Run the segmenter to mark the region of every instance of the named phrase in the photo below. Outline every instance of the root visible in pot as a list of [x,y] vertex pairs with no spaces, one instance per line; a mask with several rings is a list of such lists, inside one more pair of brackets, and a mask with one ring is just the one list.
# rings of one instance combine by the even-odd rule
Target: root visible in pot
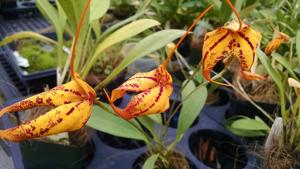
[[[153,169],[197,169],[197,167],[188,160],[183,154],[176,152],[171,152],[166,155],[165,156],[163,161],[159,156],[155,164],[155,168]],[[150,155],[151,154],[144,154],[137,158],[133,165],[132,169],[142,169],[144,163]]]
[[[263,169],[296,169],[300,168],[300,164],[299,159],[297,160],[293,155],[293,150],[289,149],[288,146],[279,143],[279,144],[277,144],[276,143],[272,145],[269,150],[264,152],[264,156]],[[278,139],[277,142],[278,143]]]

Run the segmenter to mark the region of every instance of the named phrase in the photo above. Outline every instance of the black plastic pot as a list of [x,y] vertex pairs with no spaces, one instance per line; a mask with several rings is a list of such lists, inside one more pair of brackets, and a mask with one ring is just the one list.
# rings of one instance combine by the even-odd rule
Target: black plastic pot
[[[229,144],[236,144],[238,143],[243,151],[245,159],[243,169],[254,169],[259,168],[258,163],[258,158],[252,155],[251,151],[248,151],[248,145],[243,145],[240,139],[232,134],[224,128],[225,113],[229,106],[229,103],[218,106],[205,106],[199,115],[199,119],[194,126],[187,130],[181,141],[177,144],[176,151],[184,154],[186,158],[197,168],[194,169],[213,169],[207,165],[203,162],[197,159],[193,152],[197,147],[197,145],[190,145],[189,143],[196,139],[192,138],[194,133],[206,134],[221,133],[220,135],[231,138]],[[116,146],[112,146],[106,143],[100,138],[96,136],[92,139],[94,139],[96,146],[96,151],[95,156],[93,160],[87,169],[131,169],[136,166],[134,163],[140,159],[147,152],[147,148],[145,146],[139,147],[132,149],[117,148]],[[172,128],[168,128],[168,137],[167,142],[169,143],[176,138],[176,129]],[[122,104],[126,104],[130,98],[130,96],[125,95],[125,97]],[[138,166],[137,167],[141,167],[142,163],[137,162]],[[207,133],[200,131],[212,131]]]
[[32,12],[37,12],[36,6],[34,1],[30,1],[12,0],[2,0],[1,3],[0,9],[0,13],[4,18],[5,19],[11,20],[12,19],[17,19],[20,13],[21,14]]
[[[22,72],[22,70],[16,63],[13,56],[13,51],[16,47],[15,48],[15,44],[9,44],[11,45],[5,47],[5,51],[7,55],[6,59],[11,66],[12,67],[19,78],[27,87],[27,92],[30,93],[38,93],[44,91],[44,89],[47,85],[51,88],[56,86],[56,80],[57,76],[56,72],[56,68],[49,69],[37,72],[31,73],[27,75]],[[56,39],[56,37],[55,33],[48,33],[44,35],[52,39]]]
[[146,146],[145,145],[143,141],[141,141],[130,139],[114,136],[113,135],[102,132],[98,131],[100,132],[97,132],[98,137],[100,138],[102,142],[109,146],[120,149],[136,149],[142,147]]
[[229,96],[228,92],[224,89],[222,89],[218,88],[208,95],[208,100],[207,98],[206,105],[209,106],[218,107],[223,106],[227,104],[229,104]]
[[[227,119],[234,116],[241,115],[253,118],[256,116],[260,117],[263,121],[264,120],[266,123],[271,124],[273,123],[260,111],[253,105],[250,102],[246,101],[239,100],[232,94],[230,94],[230,106],[228,110],[225,115]],[[277,112],[281,111],[280,110],[280,106],[281,105],[256,102],[257,105],[259,106],[272,116],[275,117]]]
[[240,169],[244,168],[247,164],[248,158],[247,160],[246,148],[236,141],[231,137],[219,131],[209,130],[199,130],[191,135],[189,139],[189,145],[191,150],[198,160],[200,160],[208,166],[212,168],[218,168],[219,166],[223,169],[230,169],[234,168],[236,169]]
[[43,141],[32,140],[28,142],[22,142],[20,146],[22,151],[24,165],[26,169],[81,169],[85,169],[88,165],[93,157],[94,147],[93,143],[88,143],[79,147],[73,146],[67,146],[56,144],[43,142]]

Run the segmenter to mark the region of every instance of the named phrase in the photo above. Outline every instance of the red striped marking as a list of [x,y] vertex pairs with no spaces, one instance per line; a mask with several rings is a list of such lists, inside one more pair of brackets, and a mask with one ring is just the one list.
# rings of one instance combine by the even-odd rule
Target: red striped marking
[[203,68],[204,66],[204,64],[207,57],[208,53],[211,52],[212,48],[213,49],[222,41],[228,36],[230,31],[228,30],[227,29],[227,33],[224,35],[216,42],[209,48],[209,51],[207,51],[204,55],[202,65]]

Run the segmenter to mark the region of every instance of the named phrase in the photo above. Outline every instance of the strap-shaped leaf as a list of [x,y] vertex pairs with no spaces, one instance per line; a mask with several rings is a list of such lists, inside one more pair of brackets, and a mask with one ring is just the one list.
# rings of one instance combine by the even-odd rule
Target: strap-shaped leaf
[[256,117],[253,119],[250,118],[245,116],[236,116],[226,120],[225,125],[225,127],[233,133],[239,136],[246,137],[251,137],[266,136],[270,129],[268,125],[262,120],[258,117]]
[[36,3],[39,10],[43,15],[44,17],[50,21],[55,28],[57,32],[63,33],[63,27],[62,23],[64,22],[59,22],[60,19],[64,20],[67,18],[63,17],[59,17],[59,15],[58,10],[54,8],[54,7],[49,1],[41,0],[37,0]]
[[195,120],[199,114],[205,103],[207,96],[207,91],[206,87],[202,86],[196,88],[196,87],[193,81],[189,81],[189,82],[186,86],[182,91],[182,107],[179,115],[178,126],[176,135],[176,139],[180,139],[185,132],[192,124]]
[[160,23],[154,20],[150,19],[142,19],[135,21],[128,24],[117,30],[103,40],[96,48],[94,53],[90,59],[90,61],[86,64],[85,71],[84,73],[83,71],[83,77],[86,77],[88,72],[100,56],[101,53],[108,48],[114,45],[130,38],[152,27],[159,25]]
[[296,49],[298,60],[298,65],[300,68],[300,29],[299,29],[296,35]]
[[90,23],[100,18],[106,13],[109,8],[110,4],[110,0],[93,0],[91,1],[90,12],[90,19],[89,17]]
[[154,33],[145,38],[138,43],[133,47],[125,58],[111,73],[106,79],[99,84],[99,86],[104,86],[107,84],[129,65],[135,61],[136,60],[163,47],[167,44],[181,36],[185,33],[185,32],[186,31],[170,29],[172,30],[165,30]]
[[[94,106],[93,112],[87,124],[89,126],[97,130],[114,135],[121,137],[135,139],[141,140],[145,140],[146,139],[142,133],[140,131],[127,121],[123,119],[118,117],[110,112],[98,107],[99,106]],[[112,110],[110,106],[108,104],[102,103],[108,110]]]
[[155,164],[159,156],[158,154],[153,154],[155,155],[152,155],[148,158],[146,160],[144,164],[142,169],[154,169],[155,168]]
[[288,115],[287,115],[286,111],[285,107],[286,108],[285,94],[284,85],[281,76],[278,71],[275,70],[272,66],[270,59],[266,56],[264,52],[259,49],[257,51],[257,55],[259,59],[270,76],[271,76],[275,83],[278,89],[280,100],[281,109],[281,113],[283,120],[284,125],[286,124]]
[[31,38],[35,39],[48,43],[57,44],[57,42],[47,37],[37,33],[30,31],[24,31],[16,33],[15,33],[6,37],[0,42],[0,46],[3,46],[16,40],[21,39]]
[[277,53],[272,53],[272,57],[277,61],[283,66],[286,68],[289,73],[293,78],[298,79],[296,75],[293,70],[292,65],[291,67],[290,63],[286,60],[287,59]]

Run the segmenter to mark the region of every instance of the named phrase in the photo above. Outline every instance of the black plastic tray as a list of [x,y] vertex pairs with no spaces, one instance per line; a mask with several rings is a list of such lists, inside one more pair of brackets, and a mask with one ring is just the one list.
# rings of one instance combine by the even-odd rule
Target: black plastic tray
[[[229,107],[229,103],[219,106],[205,106],[199,115],[199,119],[196,125],[187,130],[183,138],[177,146],[177,150],[185,155],[187,159],[199,169],[212,169],[200,161],[194,156],[189,147],[189,139],[192,134],[200,130],[211,130],[223,133],[229,137],[233,138],[233,140],[242,144],[241,139],[233,135],[228,131],[224,127],[224,116],[226,111]],[[120,149],[112,147],[103,142],[99,137],[95,136],[93,138],[96,146],[96,150],[94,158],[90,165],[85,169],[131,169],[136,159],[141,155],[147,151],[147,148],[144,146],[140,148],[128,150],[124,149]],[[244,168],[245,169],[257,169],[258,160],[252,153],[251,151],[247,151],[246,154],[248,161]],[[176,129],[172,128],[169,128],[168,139],[171,142],[176,136]],[[126,95],[122,102],[128,102],[129,97],[130,96]]]

